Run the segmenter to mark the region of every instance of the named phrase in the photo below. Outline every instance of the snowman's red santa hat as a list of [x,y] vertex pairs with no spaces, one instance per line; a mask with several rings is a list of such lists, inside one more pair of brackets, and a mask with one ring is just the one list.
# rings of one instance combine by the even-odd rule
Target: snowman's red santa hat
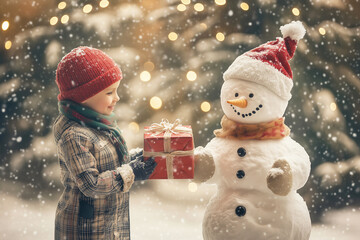
[[288,100],[292,97],[290,92],[293,86],[292,73],[290,66],[288,62],[294,55],[298,41],[304,37],[306,30],[300,21],[294,21],[281,27],[280,28],[283,38],[278,38],[274,41],[270,41],[239,56],[236,59],[225,72],[223,76],[225,81],[232,79],[246,80],[260,84],[266,87],[285,100]]

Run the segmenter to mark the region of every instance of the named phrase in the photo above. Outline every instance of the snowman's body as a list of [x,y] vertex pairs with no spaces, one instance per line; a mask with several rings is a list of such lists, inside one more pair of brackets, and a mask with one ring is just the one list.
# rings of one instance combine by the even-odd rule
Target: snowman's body
[[293,56],[298,40],[304,36],[305,30],[300,22],[293,22],[280,28],[283,36],[245,53],[237,58],[226,71],[220,97],[222,109],[225,115],[222,120],[222,129],[215,131],[216,137],[209,142],[204,149],[212,155],[215,165],[215,172],[213,176],[208,182],[216,183],[218,187],[217,193],[211,200],[207,207],[203,222],[203,236],[205,240],[267,240],[271,239],[290,240],[305,240],[309,239],[311,228],[311,223],[307,207],[304,201],[296,191],[306,183],[310,173],[310,164],[309,157],[303,148],[289,136],[290,130],[284,125],[283,116],[291,96],[290,92],[293,85],[291,69],[287,61]]
[[[276,140],[241,140],[221,138],[216,137],[209,142],[206,148],[213,156],[216,168],[214,176],[209,182],[215,182],[218,186],[218,191],[208,204],[204,217],[203,226],[203,235],[205,240],[235,239],[248,240],[259,239],[271,239],[296,240],[309,239],[311,224],[309,214],[305,202],[295,191],[304,185],[309,175],[310,169],[310,162],[308,156],[303,148],[289,137]],[[267,177],[270,170],[276,160],[286,160],[292,169],[293,177],[292,191],[286,196],[279,196],[273,193],[267,186]]]

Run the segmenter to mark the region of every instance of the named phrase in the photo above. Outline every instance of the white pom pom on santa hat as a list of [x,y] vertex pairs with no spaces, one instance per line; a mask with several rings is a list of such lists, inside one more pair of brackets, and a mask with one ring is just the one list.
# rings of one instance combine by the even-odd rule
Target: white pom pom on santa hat
[[297,41],[303,38],[306,32],[306,31],[301,21],[293,21],[290,23],[280,27],[280,30],[283,36],[283,38],[289,37],[293,40],[295,40]]

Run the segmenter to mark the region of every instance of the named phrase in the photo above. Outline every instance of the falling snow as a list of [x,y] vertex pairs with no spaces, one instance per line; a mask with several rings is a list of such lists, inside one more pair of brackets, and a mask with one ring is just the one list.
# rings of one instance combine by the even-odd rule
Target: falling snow
[[[51,239],[53,235],[53,222],[57,201],[63,189],[60,179],[56,148],[52,134],[52,125],[58,113],[57,100],[58,90],[55,82],[57,65],[65,54],[77,46],[89,46],[101,49],[111,56],[122,69],[123,77],[119,90],[120,101],[115,110],[119,125],[130,148],[143,147],[142,127],[166,118],[172,121],[179,117],[184,124],[193,125],[195,146],[203,146],[213,138],[213,130],[220,128],[222,113],[220,102],[220,89],[223,82],[223,73],[236,57],[262,43],[282,35],[278,27],[292,20],[302,20],[308,33],[299,43],[295,57],[290,63],[294,76],[294,86],[285,116],[285,122],[291,129],[291,137],[300,143],[310,155],[312,170],[308,183],[299,192],[307,202],[313,224],[311,239],[356,239],[360,233],[356,224],[359,220],[360,186],[360,86],[360,32],[359,19],[360,2],[347,0],[339,1],[282,1],[270,0],[248,1],[227,1],[224,6],[216,5],[215,1],[109,1],[109,7],[100,7],[98,1],[90,1],[93,8],[89,13],[83,13],[84,1],[75,0],[69,1],[63,10],[58,7],[59,1],[16,1],[6,0],[1,2],[0,67],[0,223],[3,230],[0,234],[0,239]],[[201,239],[201,223],[205,208],[214,190],[211,186],[198,186],[196,192],[191,192],[188,187],[189,182],[155,181],[146,181],[134,187],[130,203],[131,211],[131,232],[133,239]],[[161,100],[161,108],[155,109],[149,103],[154,96]],[[144,71],[148,71],[147,81],[143,81],[140,74]],[[195,79],[186,76],[191,71],[197,74]],[[169,39],[169,33],[176,33],[177,39]],[[49,24],[52,17],[58,19],[54,25]],[[205,101],[208,105],[206,112],[201,106]],[[181,197],[171,194],[174,188]],[[4,20],[9,22],[9,27],[5,30]]]

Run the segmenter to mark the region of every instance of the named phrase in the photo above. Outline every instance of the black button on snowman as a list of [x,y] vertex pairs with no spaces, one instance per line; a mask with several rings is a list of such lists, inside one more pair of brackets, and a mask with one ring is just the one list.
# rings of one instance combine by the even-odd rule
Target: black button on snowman
[[[244,157],[246,154],[246,150],[242,147],[241,147],[237,150],[237,154],[241,157]],[[241,178],[245,177],[245,172],[242,170],[238,170],[236,175],[239,179],[243,179]]]
[[246,154],[246,150],[242,147],[240,147],[237,151],[237,152],[240,157],[244,157]]
[[235,210],[236,215],[240,217],[244,216],[246,213],[246,208],[243,206],[238,206]]
[[240,180],[241,179],[245,176],[245,172],[242,170],[238,170],[237,172],[237,176]]
[[[244,216],[246,213],[246,208],[243,206],[237,206],[235,210],[236,215],[240,217]],[[244,157],[246,155],[246,151],[245,148],[241,147],[237,150],[237,153],[240,157]],[[242,170],[238,170],[236,175],[239,179],[243,179],[241,178],[245,177],[245,172]]]

